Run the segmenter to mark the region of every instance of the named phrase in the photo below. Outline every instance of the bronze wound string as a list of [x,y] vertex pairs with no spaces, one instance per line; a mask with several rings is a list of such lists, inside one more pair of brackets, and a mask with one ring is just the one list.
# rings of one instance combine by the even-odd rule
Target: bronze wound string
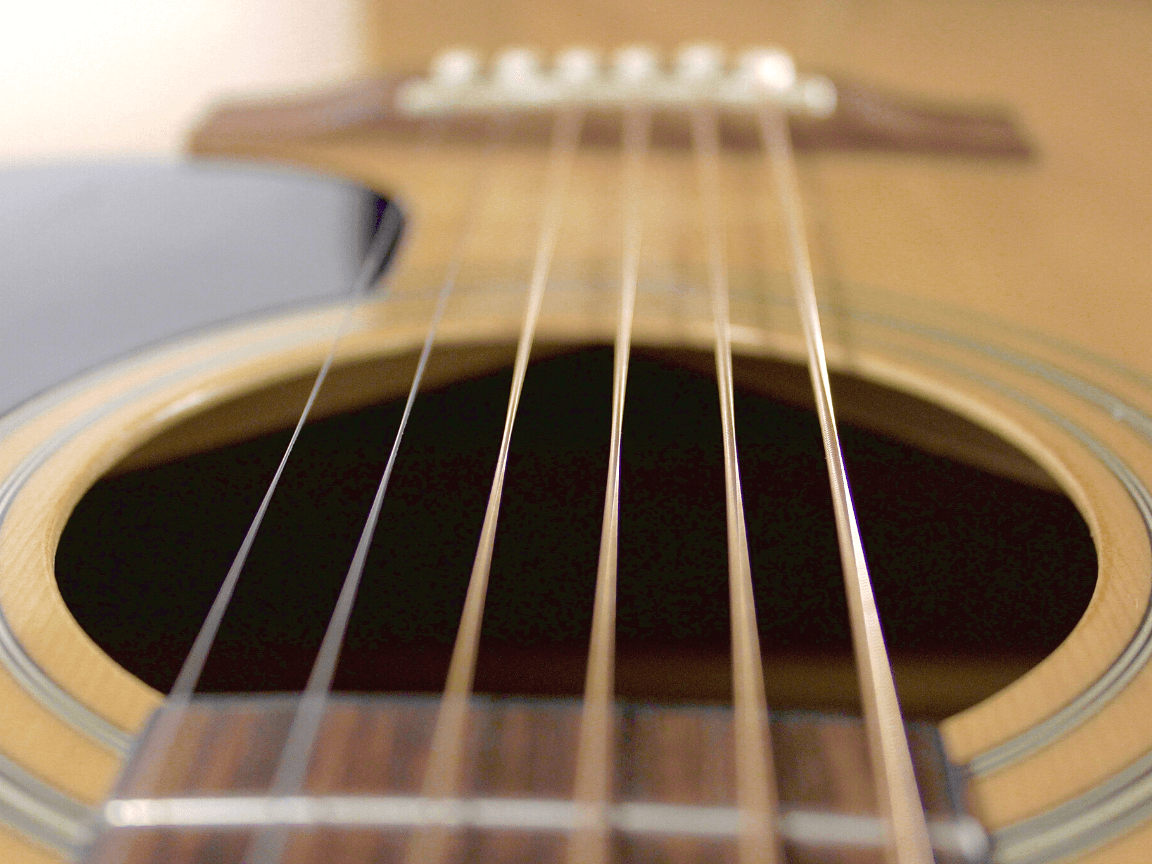
[[648,112],[636,109],[623,113],[623,176],[622,191],[623,221],[619,311],[614,346],[613,390],[609,456],[590,645],[579,732],[574,799],[583,812],[582,826],[572,834],[568,849],[568,864],[603,864],[609,856],[609,828],[608,811],[612,790],[613,711],[620,464],[625,396],[639,267],[642,226],[643,170],[649,144],[651,118]]
[[714,109],[700,106],[692,114],[692,139],[700,191],[715,339],[715,357],[720,400],[724,459],[732,653],[737,805],[741,814],[739,857],[741,864],[775,864],[783,859],[776,824],[777,801],[767,707],[756,619],[735,429],[728,272],[721,202],[721,174],[717,115]]
[[[530,279],[525,312],[518,341],[506,418],[488,502],[431,744],[430,756],[423,783],[423,795],[432,798],[449,798],[457,793],[464,750],[468,706],[475,669],[484,607],[512,433],[546,287],[550,273],[568,185],[583,123],[583,113],[575,108],[557,111],[552,128],[549,160],[544,191],[544,204]],[[409,847],[407,861],[428,864],[442,859],[448,836],[442,830],[417,831]]]
[[795,163],[786,119],[779,109],[765,106],[759,114],[760,133],[776,188],[787,232],[792,279],[806,343],[809,368],[821,429],[832,494],[839,546],[847,594],[852,634],[878,802],[891,827],[889,857],[893,864],[930,864],[933,860],[926,824],[913,773],[908,745],[869,575],[837,432],[811,264],[805,233]]

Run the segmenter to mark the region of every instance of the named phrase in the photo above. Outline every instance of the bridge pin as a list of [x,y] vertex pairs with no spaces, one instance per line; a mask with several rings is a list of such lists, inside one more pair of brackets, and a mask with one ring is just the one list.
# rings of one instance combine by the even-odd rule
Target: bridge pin
[[725,58],[723,50],[715,45],[707,43],[697,43],[684,46],[678,51],[676,61],[676,74],[683,81],[691,83],[700,83],[712,80],[720,76],[724,72]]
[[654,79],[659,74],[659,57],[654,50],[646,46],[636,45],[623,47],[614,53],[613,60],[613,75],[619,83],[632,85],[640,84]]
[[478,76],[480,65],[478,55],[470,49],[458,48],[444,51],[432,59],[430,74],[431,80],[441,87],[454,88],[465,86],[474,82]]
[[509,48],[496,55],[494,63],[494,77],[497,84],[507,89],[521,89],[530,88],[537,84],[541,78],[539,58],[534,50],[526,48]]
[[758,47],[746,50],[739,56],[737,66],[741,76],[756,86],[775,92],[785,92],[790,90],[796,85],[797,75],[793,60],[787,52],[777,48]]
[[581,47],[573,47],[561,51],[557,56],[555,62],[555,71],[556,77],[560,82],[572,86],[580,86],[589,84],[600,76],[600,56],[595,50]]

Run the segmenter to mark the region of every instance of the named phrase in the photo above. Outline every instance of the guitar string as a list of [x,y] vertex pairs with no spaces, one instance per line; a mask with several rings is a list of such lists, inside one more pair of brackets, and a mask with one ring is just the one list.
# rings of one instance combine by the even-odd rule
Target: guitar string
[[[386,494],[412,410],[425,373],[439,327],[459,279],[468,243],[473,234],[492,169],[495,152],[506,141],[508,124],[498,117],[490,127],[485,148],[467,194],[455,243],[422,346],[418,361],[389,455],[314,664],[295,711],[268,794],[273,797],[288,796],[302,789],[323,719],[341,651]],[[288,835],[286,829],[272,827],[259,832],[244,860],[250,864],[275,864],[282,856]]]
[[[563,109],[556,114],[551,134],[550,155],[544,190],[544,209],[537,240],[525,312],[514,361],[513,376],[501,444],[467,592],[434,729],[423,784],[423,795],[429,798],[447,798],[456,795],[462,766],[469,701],[474,676],[481,626],[513,426],[521,396],[544,293],[548,281],[569,181],[583,125],[583,112],[578,109]],[[444,831],[423,831],[413,834],[406,860],[423,864],[442,860],[448,838]]]
[[[724,429],[736,724],[738,805],[754,826],[741,832],[741,861],[771,861],[778,841],[768,837],[776,803],[770,781],[770,744],[753,604],[733,423],[730,329],[727,310],[727,277],[718,199],[719,165],[715,113],[699,110],[692,121],[707,227],[722,425]],[[446,707],[457,694],[465,704],[471,684],[510,436],[554,246],[561,199],[579,136],[580,116],[574,111],[559,114],[553,131],[553,163],[547,188],[552,189],[537,249],[527,312],[517,353],[514,381],[495,479],[436,730],[457,726],[455,740],[461,743],[465,713],[459,712],[459,722],[442,724]],[[639,224],[627,232],[613,389],[613,436],[584,713],[581,724],[581,753],[586,738],[599,756],[600,768],[587,771],[587,779],[577,781],[577,800],[606,800],[610,751],[611,662],[615,600],[615,533],[618,516],[619,445],[636,270],[628,272],[638,262]],[[282,793],[300,787],[385,492],[439,322],[460,262],[452,263],[452,275],[444,282],[393,448],[334,613],[291,731],[272,791]],[[877,617],[874,628],[869,623],[867,605],[876,616],[834,426],[825,428],[825,448],[835,447],[836,466],[829,450],[829,471],[834,493],[842,489],[846,510],[837,495],[837,519],[846,574],[852,569],[861,597],[853,604],[853,632],[877,637],[891,699],[885,700],[883,681],[877,679],[873,644],[866,642],[868,661],[860,660],[861,675],[880,722],[869,722],[874,751],[880,753],[886,767],[880,799],[887,799],[892,811],[898,862],[920,861],[900,842],[915,833],[901,830],[899,797],[909,789],[901,784],[899,760],[892,758],[889,737],[884,735],[884,708],[896,705]],[[811,321],[804,317],[815,389],[818,391],[822,426],[833,421],[827,376],[787,134],[774,128],[785,122],[778,112],[764,112],[760,127],[784,204],[798,302],[806,316],[810,304]],[[331,366],[339,340],[344,336],[362,297],[348,306],[269,488],[173,689],[178,711],[190,700],[232,592],[292,450]],[[354,293],[359,296],[394,244],[400,217],[393,206],[386,209]],[[907,764],[906,779],[914,783],[897,706],[897,731]],[[846,558],[842,511],[847,513],[848,541],[855,567]],[[434,794],[436,774],[432,765],[426,778],[425,794]],[[458,773],[459,753],[454,770],[438,772],[442,778]],[[270,864],[275,858],[250,858],[253,864]],[[764,759],[749,758],[749,752],[763,751]],[[567,162],[557,183],[557,163]],[[384,230],[392,220],[390,241]],[[610,550],[603,542],[611,531]],[[924,815],[916,802],[920,825]],[[443,750],[433,745],[434,756]]]
[[609,858],[609,807],[613,779],[614,663],[621,442],[626,388],[639,266],[642,223],[642,187],[644,164],[649,144],[651,117],[647,111],[635,109],[626,111],[623,118],[623,234],[618,324],[615,336],[611,427],[609,457],[588,663],[578,738],[573,800],[584,810],[583,826],[571,834],[567,857],[569,864],[601,864]]
[[836,527],[850,613],[850,621],[878,804],[891,825],[889,860],[897,864],[930,864],[933,860],[924,813],[914,777],[908,745],[868,571],[837,432],[809,252],[805,235],[796,167],[786,118],[778,108],[764,107],[758,114],[759,130],[786,227],[792,280],[805,338],[810,376],[815,396],[833,499]]
[[289,460],[331,369],[339,346],[349,330],[356,314],[367,300],[370,287],[377,281],[386,262],[396,248],[402,224],[400,210],[388,202],[354,283],[351,300],[346,304],[301,412],[276,469],[235,556],[171,689],[163,711],[158,717],[150,745],[152,763],[145,766],[139,780],[142,788],[149,788],[158,778],[164,759],[173,746],[242,572]]
[[727,537],[733,674],[733,718],[736,764],[736,797],[742,820],[737,850],[741,864],[773,864],[784,860],[776,825],[777,801],[768,714],[752,586],[751,569],[740,480],[735,425],[728,276],[720,195],[721,183],[717,112],[711,108],[699,107],[692,112],[692,137],[704,224],[715,343],[715,357],[720,400],[725,476]]

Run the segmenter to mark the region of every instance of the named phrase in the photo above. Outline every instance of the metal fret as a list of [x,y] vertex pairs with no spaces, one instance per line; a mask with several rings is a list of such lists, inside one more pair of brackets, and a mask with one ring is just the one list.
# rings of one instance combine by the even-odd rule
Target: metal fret
[[[325,795],[284,797],[242,796],[113,799],[103,806],[104,819],[111,828],[206,828],[237,829],[273,826],[399,829],[431,827],[501,831],[575,832],[585,821],[578,802],[555,799],[446,798],[394,795]],[[732,840],[740,834],[740,811],[733,807],[624,802],[606,808],[611,829],[628,834]],[[882,848],[886,841],[885,821],[874,816],[796,809],[782,812],[778,832],[790,843],[812,847]],[[987,838],[977,822],[970,817],[932,820],[929,828],[935,851],[978,862],[987,851]]]

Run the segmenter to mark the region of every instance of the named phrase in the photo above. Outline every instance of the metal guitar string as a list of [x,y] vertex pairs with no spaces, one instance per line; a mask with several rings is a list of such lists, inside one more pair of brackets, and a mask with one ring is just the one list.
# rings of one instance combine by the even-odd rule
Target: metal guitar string
[[579,731],[573,799],[584,815],[581,827],[571,834],[567,856],[568,864],[601,864],[608,859],[612,778],[614,663],[621,442],[626,388],[639,267],[642,224],[642,182],[651,129],[651,114],[645,110],[629,109],[623,116],[623,143],[624,157],[622,190],[623,232],[619,312],[614,347],[613,389],[609,455],[590,644]]
[[[550,155],[544,190],[544,208],[537,241],[525,312],[514,361],[513,376],[501,444],[467,592],[433,735],[422,793],[428,798],[448,798],[456,795],[462,761],[469,699],[474,675],[485,600],[514,421],[521,396],[544,293],[550,272],[568,184],[583,125],[583,111],[565,108],[556,114],[551,135]],[[443,831],[420,831],[414,835],[408,849],[407,861],[434,862],[442,858],[447,838]]]
[[728,275],[720,196],[720,165],[717,116],[714,109],[701,106],[692,112],[692,140],[702,205],[715,341],[715,357],[720,400],[725,475],[727,536],[733,675],[733,717],[736,757],[736,794],[742,822],[739,838],[739,861],[743,864],[772,864],[784,860],[776,826],[777,803],[768,715],[752,585],[751,570],[739,470],[735,427]]
[[913,773],[911,758],[874,598],[837,432],[810,259],[805,235],[796,170],[786,118],[778,108],[765,105],[757,115],[763,145],[776,185],[778,199],[787,231],[792,281],[805,337],[809,370],[817,408],[830,482],[855,655],[861,687],[865,721],[880,813],[888,815],[891,827],[891,842],[888,855],[893,864],[931,864],[933,858],[924,815]]
[[[490,130],[488,143],[466,199],[462,221],[429,325],[389,455],[314,664],[295,710],[268,793],[272,797],[290,796],[302,788],[326,707],[339,656],[389,484],[413,407],[421,385],[439,326],[458,281],[468,241],[473,234],[495,149],[506,137],[507,124],[497,120],[495,125],[503,134]],[[281,858],[288,835],[281,826],[260,831],[244,859],[249,864],[273,864]]]
[[[780,858],[771,752],[736,445],[727,274],[720,204],[719,149],[716,110],[700,107],[692,114],[692,135],[705,223],[724,449],[732,635],[737,804],[741,814],[740,861],[773,864]],[[875,637],[895,712],[897,730],[925,849],[927,838],[860,543],[836,435],[792,159],[783,116],[777,109],[765,109],[760,116],[761,131],[777,180],[788,229],[794,281],[804,323],[833,491],[865,704],[870,742],[878,769],[879,800],[891,811],[896,862],[931,862],[916,856],[915,818],[904,820],[899,758],[885,738],[885,682],[876,678]],[[611,784],[611,736],[620,442],[640,245],[638,190],[649,133],[650,116],[633,111],[625,117],[625,211],[620,310],[615,348],[611,442],[590,653],[580,731],[575,801],[583,806],[581,825],[569,843],[569,861],[595,864],[608,858],[606,808]],[[467,713],[511,435],[553,256],[566,189],[582,126],[582,112],[565,108],[555,118],[544,211],[516,358],[502,444],[433,740],[423,795],[446,798],[457,792]],[[293,720],[269,794],[283,797],[301,789],[386,491],[443,313],[457,278],[470,223],[469,217],[440,292],[392,448],[319,652]],[[171,693],[177,710],[169,712],[173,735],[199,678],[231,596],[284,469],[365,290],[397,239],[399,213],[388,205],[356,285],[356,299],[348,305],[274,477]],[[282,827],[262,830],[243,859],[250,864],[275,864],[283,854],[288,835]],[[420,841],[428,832],[416,833],[408,860],[433,861],[441,857]]]
[[348,331],[356,313],[367,299],[368,291],[397,244],[402,222],[399,210],[390,201],[386,207],[353,286],[352,298],[345,307],[311,389],[282,456],[239,548],[169,694],[165,711],[160,715],[153,733],[153,746],[157,755],[151,767],[144,770],[153,774],[162,766],[163,757],[171,747],[200,678],[236,586],[286,466],[332,367],[338,346]]

